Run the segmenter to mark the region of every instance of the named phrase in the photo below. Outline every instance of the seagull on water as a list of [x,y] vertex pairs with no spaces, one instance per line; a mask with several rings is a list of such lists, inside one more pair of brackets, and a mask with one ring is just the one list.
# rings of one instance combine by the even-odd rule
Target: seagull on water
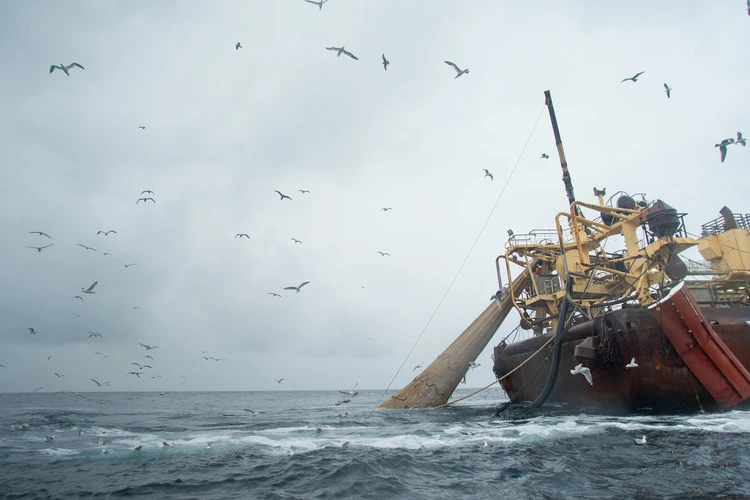
[[350,52],[345,50],[344,46],[340,47],[326,47],[327,50],[330,50],[337,51],[337,57],[339,57],[342,53],[346,55],[355,60],[359,60],[358,59],[354,54]]
[[106,236],[107,236],[111,233],[113,233],[117,234],[117,231],[113,230],[103,231],[99,230],[96,235],[103,234]]
[[443,61],[449,66],[453,67],[457,74],[454,79],[456,79],[464,74],[468,74],[469,73],[469,69],[465,69],[463,70],[458,67],[455,63],[448,61]]
[[64,64],[56,65],[52,65],[50,68],[50,75],[55,69],[59,69],[63,71],[66,75],[70,76],[70,74],[68,70],[74,67],[77,67],[81,69],[85,69],[83,66],[78,63],[74,62],[69,65],[65,66]]
[[540,157],[540,159],[549,159],[549,155],[545,153],[542,153]]
[[91,286],[86,289],[82,288],[81,289],[82,292],[85,293],[90,294],[94,294],[96,293],[92,290],[96,287],[98,283],[98,281],[95,281]]
[[643,435],[642,438],[638,439],[635,439],[635,442],[638,444],[647,444],[647,439],[645,435]]
[[276,297],[281,297],[281,295],[277,293],[273,292],[270,292],[266,294]]
[[485,177],[490,177],[491,180],[494,180],[494,178],[493,174],[486,169],[483,169],[485,173]]
[[162,443],[163,447],[172,447],[172,444],[169,443],[165,441]]
[[319,11],[323,9],[322,8],[323,4],[327,2],[329,0],[317,0],[319,1],[311,0],[304,0],[308,3],[314,4],[318,6],[319,7]]
[[239,50],[239,48],[243,48],[240,42],[237,42],[234,49]]
[[589,367],[585,367],[581,364],[577,364],[574,369],[570,370],[570,374],[582,374],[590,385],[593,385],[593,382]]
[[253,417],[257,416],[258,412],[255,411],[251,409],[247,408],[245,408],[244,411],[251,413]]
[[139,452],[143,449],[143,445],[139,445],[135,447],[134,446],[134,451]]
[[307,284],[311,282],[307,281],[302,283],[298,286],[293,286],[285,287],[284,290],[296,290],[297,293],[299,293],[301,288]]
[[213,442],[214,441],[208,441],[207,443],[206,450],[211,449]]
[[727,150],[727,146],[734,143],[734,138],[723,139],[720,144],[715,144],[715,147],[719,147],[720,153],[721,162],[723,163],[726,157]]
[[639,366],[635,361],[635,359],[636,358],[632,357],[630,363],[628,363],[625,367],[626,369],[635,368]]
[[49,247],[53,245],[52,242],[51,244],[44,246],[39,247],[31,246],[27,246],[25,247],[35,249],[39,252],[40,252],[44,249]]
[[390,63],[386,58],[384,54],[382,54],[382,63],[384,67],[384,71],[385,69],[387,72],[387,67]]
[[297,239],[292,237],[292,238],[289,239],[293,241],[294,241],[295,245],[297,243],[302,244],[302,241],[298,240]]
[[746,145],[746,140],[747,139],[743,138],[742,133],[738,131],[737,134],[737,138],[734,144],[741,144],[744,148]]
[[49,238],[51,238],[47,233],[39,231],[30,231],[27,233],[32,234],[37,234],[41,236],[45,236]]
[[47,442],[51,442],[55,441],[56,435],[54,435],[48,436],[50,435],[46,436],[46,440]]
[[286,198],[291,200],[293,199],[289,196],[284,194],[277,190],[274,191],[280,195],[280,200],[282,200]]
[[639,76],[646,72],[644,71],[643,71],[636,74],[632,77],[623,79],[621,82],[630,81],[637,82]]
[[380,251],[376,251],[376,253],[379,253],[382,257],[387,256],[391,256],[391,254],[387,252]]
[[235,238],[240,238],[244,237],[249,239],[250,238],[248,234],[246,233],[237,233],[235,236]]
[[156,203],[155,199],[151,197],[142,197],[144,198],[139,198],[136,203],[137,204],[141,201],[145,202],[144,203],[150,200],[151,201],[154,203]]
[[671,96],[671,91],[672,89],[666,84],[668,83],[664,83],[665,92],[668,98],[672,97]]

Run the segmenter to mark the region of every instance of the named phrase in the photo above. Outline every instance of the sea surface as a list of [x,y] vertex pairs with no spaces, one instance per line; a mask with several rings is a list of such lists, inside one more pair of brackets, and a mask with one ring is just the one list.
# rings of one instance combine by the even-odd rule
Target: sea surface
[[[535,411],[518,405],[494,415],[505,396],[499,389],[492,389],[452,406],[434,410],[373,410],[383,391],[362,391],[348,403],[335,404],[346,396],[336,391],[280,392],[55,393],[0,394],[0,497],[67,498],[90,496],[176,498],[373,498],[377,499],[418,498],[750,498],[750,412],[736,411],[718,414],[613,416],[553,407]],[[646,435],[646,444],[635,442]]]

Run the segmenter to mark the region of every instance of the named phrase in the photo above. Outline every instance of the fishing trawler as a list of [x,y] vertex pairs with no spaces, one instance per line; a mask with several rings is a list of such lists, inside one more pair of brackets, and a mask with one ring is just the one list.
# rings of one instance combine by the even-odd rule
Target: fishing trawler
[[[576,201],[549,90],[546,99],[562,168],[570,209],[555,216],[553,229],[510,235],[504,251],[495,261],[499,287],[489,306],[442,354],[408,385],[380,405],[384,408],[436,407],[446,404],[463,376],[512,311],[518,316],[516,333],[525,332],[524,338],[508,337],[495,346],[493,373],[513,403],[527,403],[536,408],[546,403],[573,408],[588,408],[621,413],[647,409],[662,412],[719,411],[748,405],[750,395],[750,215],[736,215],[726,206],[719,210],[721,217],[701,225],[701,236],[689,236],[682,214],[662,200],[648,200],[646,194],[616,193],[605,201],[606,191],[594,188],[595,204]],[[703,260],[690,259],[680,254],[695,249]]]

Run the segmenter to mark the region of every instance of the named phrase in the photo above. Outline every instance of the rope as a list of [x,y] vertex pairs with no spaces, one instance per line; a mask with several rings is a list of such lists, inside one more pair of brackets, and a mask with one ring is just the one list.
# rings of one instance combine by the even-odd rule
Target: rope
[[487,385],[477,390],[472,393],[462,397],[437,406],[432,409],[436,409],[449,406],[453,404],[473,396],[485,390],[495,384],[500,382],[512,374],[517,370],[523,366],[537,354],[550,344],[554,339],[556,337],[553,336],[535,352],[521,363],[506,374]]
[[486,228],[504,193],[522,158],[535,131],[539,121],[546,106],[546,103],[540,111],[531,131],[513,168],[507,178],[503,186],[499,195],[480,230],[465,257],[436,307],[404,359],[386,388],[381,395],[369,416],[371,416],[379,405],[386,394],[401,371],[434,318],[469,258],[480,238]]

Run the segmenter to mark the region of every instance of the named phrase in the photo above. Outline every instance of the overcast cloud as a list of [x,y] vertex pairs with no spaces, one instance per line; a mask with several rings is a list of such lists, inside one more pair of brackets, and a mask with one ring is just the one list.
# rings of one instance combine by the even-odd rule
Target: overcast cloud
[[[746,213],[750,151],[733,145],[723,165],[714,144],[747,128],[750,24],[743,1],[522,2],[433,0],[429,2],[330,0],[320,9],[302,0],[184,1],[21,1],[0,3],[0,96],[3,112],[0,187],[0,260],[0,391],[97,390],[90,378],[110,382],[110,390],[232,390],[384,388],[393,376],[447,289],[519,159],[520,163],[467,264],[392,388],[394,392],[413,379],[412,366],[432,361],[482,311],[497,288],[493,259],[504,250],[508,227],[519,233],[550,227],[567,203],[543,92],[551,89],[577,199],[593,202],[592,187],[647,193],[687,213],[688,230],[695,233],[724,206]],[[511,314],[469,375],[469,386],[491,382],[491,348],[518,323]],[[76,61],[86,68],[48,74],[49,65]],[[324,47],[343,45],[360,60],[338,57]],[[153,366],[139,379],[124,375],[146,360]],[[135,202],[146,189],[155,191],[156,204]],[[471,71],[457,79],[445,59]],[[96,294],[72,298],[97,280]],[[283,287],[310,281],[298,294]],[[644,70],[637,83],[620,81]],[[673,88],[671,100],[664,94],[664,82]],[[41,253],[27,247],[53,244]],[[147,353],[138,343],[160,346]],[[381,53],[392,62],[384,72]],[[274,189],[294,198],[281,201]],[[52,240],[27,231],[46,231]],[[107,238],[96,231],[115,229]]]

